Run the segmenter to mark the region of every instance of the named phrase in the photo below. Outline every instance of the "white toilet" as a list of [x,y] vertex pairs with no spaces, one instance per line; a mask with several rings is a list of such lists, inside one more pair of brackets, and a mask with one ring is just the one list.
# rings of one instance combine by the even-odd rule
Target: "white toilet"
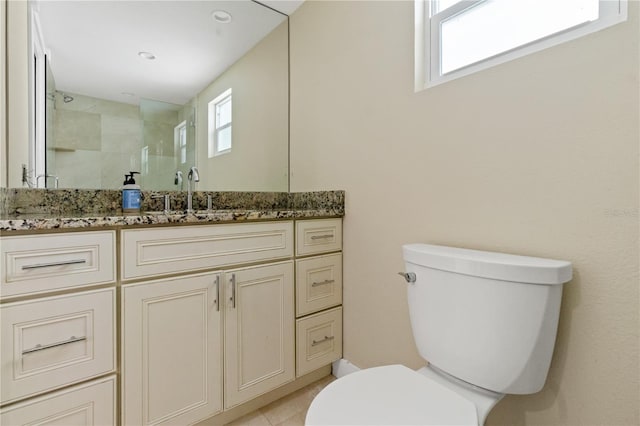
[[483,425],[488,413],[505,394],[531,394],[542,389],[548,372],[555,341],[563,284],[572,278],[571,262],[422,244],[403,245],[408,291],[409,313],[416,345],[421,356],[430,363],[416,372],[399,364],[362,370],[334,381],[319,393],[310,406],[306,418],[306,425]]

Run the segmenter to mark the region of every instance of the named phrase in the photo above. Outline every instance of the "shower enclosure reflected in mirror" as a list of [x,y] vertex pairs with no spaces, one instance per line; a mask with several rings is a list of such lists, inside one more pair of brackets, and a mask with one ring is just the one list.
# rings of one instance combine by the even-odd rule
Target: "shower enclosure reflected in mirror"
[[122,185],[125,172],[139,171],[141,188],[152,190],[181,190],[182,181],[175,177],[195,165],[200,169],[199,190],[238,191],[288,191],[288,25],[286,16],[253,1],[122,1],[116,2],[32,0],[30,4],[33,86],[33,130],[28,182],[33,187],[116,189]]
[[[115,189],[122,185],[124,177],[113,170],[140,171],[140,178],[136,178],[145,189],[154,190],[182,189],[180,183],[175,181],[177,170],[186,173],[195,162],[195,107],[190,103],[183,105],[145,99],[140,99],[137,105],[116,102],[73,93],[53,90],[47,92],[47,118],[52,117],[51,122],[47,121],[46,160],[47,187],[55,186],[57,181],[58,187]],[[38,183],[44,183],[42,176]]]

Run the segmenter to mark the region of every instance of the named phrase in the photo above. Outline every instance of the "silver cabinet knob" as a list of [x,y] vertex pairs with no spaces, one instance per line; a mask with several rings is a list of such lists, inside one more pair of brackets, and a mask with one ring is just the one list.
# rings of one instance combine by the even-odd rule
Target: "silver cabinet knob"
[[404,277],[408,284],[409,283],[415,283],[416,279],[416,274],[412,272],[398,272],[398,274]]

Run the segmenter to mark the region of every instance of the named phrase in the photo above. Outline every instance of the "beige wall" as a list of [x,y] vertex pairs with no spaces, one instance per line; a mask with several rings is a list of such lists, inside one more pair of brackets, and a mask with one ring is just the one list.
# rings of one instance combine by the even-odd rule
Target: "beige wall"
[[532,396],[507,396],[492,412],[486,424],[640,425],[639,404],[638,182],[639,124],[639,2],[631,1],[629,21],[611,28],[419,93],[413,92],[413,2],[349,1],[308,1],[291,16],[291,190],[346,189],[344,243],[344,357],[362,367],[399,362],[415,368],[422,365],[413,342],[407,313],[405,284],[395,273],[402,270],[401,244],[412,242],[427,242],[571,260],[574,265],[574,279],[565,288],[556,349],[545,390]]
[[[201,179],[199,187],[211,190],[256,191],[286,191],[288,187],[288,98],[287,94],[288,74],[287,47],[288,25],[286,20],[197,96],[197,161]],[[229,88],[232,88],[232,148],[230,153],[208,158],[208,136],[207,131],[208,103]]]

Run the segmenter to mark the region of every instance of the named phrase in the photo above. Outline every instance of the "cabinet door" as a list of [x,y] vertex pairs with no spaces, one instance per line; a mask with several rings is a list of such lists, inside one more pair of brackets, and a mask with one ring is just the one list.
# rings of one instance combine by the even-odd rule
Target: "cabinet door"
[[260,395],[294,379],[294,311],[293,262],[285,262],[270,265],[227,271],[225,275],[226,286],[225,331],[225,408],[229,408]]
[[190,424],[213,415],[222,410],[221,312],[219,308],[220,275],[211,273],[179,277],[123,286],[122,297],[123,330],[122,343],[122,413],[124,425],[175,424]]

